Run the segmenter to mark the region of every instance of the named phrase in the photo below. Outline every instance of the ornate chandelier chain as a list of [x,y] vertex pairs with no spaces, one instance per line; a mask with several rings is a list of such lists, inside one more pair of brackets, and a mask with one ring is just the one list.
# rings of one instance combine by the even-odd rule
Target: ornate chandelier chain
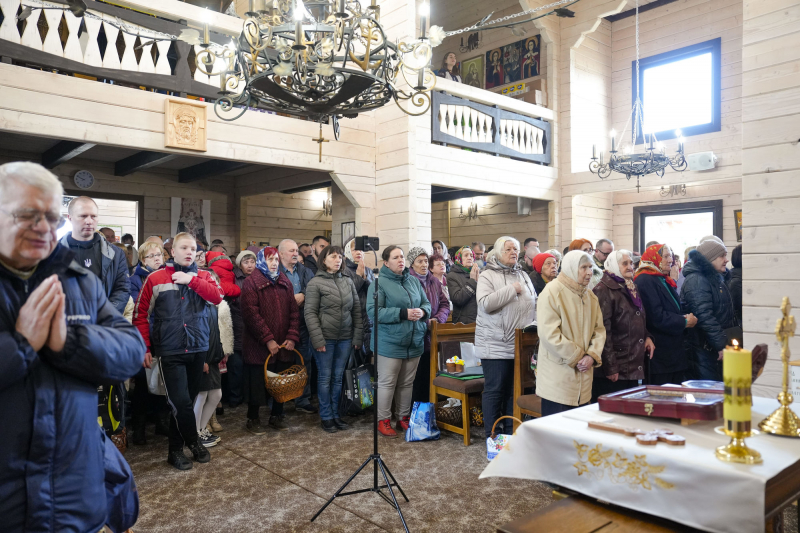
[[576,0],[560,0],[550,4],[499,18],[495,20],[487,21],[480,21],[468,27],[456,30],[446,32],[447,37],[473,31],[478,30],[493,29],[489,26],[502,23],[511,20],[566,4],[574,3]]

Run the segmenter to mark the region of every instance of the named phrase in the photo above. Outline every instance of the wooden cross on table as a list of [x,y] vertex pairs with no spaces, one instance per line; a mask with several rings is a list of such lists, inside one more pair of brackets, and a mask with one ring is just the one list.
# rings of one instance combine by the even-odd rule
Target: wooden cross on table
[[673,432],[665,429],[658,429],[647,432],[640,429],[627,427],[616,424],[593,422],[588,422],[588,427],[594,429],[618,433],[628,436],[635,437],[638,444],[647,445],[655,445],[659,442],[664,442],[673,446],[684,446],[686,441],[684,437],[678,435],[674,435]]
[[322,125],[320,122],[320,129],[319,138],[315,138],[311,140],[319,144],[319,162],[322,162],[322,143],[329,142],[329,140],[325,139],[324,138],[322,134]]

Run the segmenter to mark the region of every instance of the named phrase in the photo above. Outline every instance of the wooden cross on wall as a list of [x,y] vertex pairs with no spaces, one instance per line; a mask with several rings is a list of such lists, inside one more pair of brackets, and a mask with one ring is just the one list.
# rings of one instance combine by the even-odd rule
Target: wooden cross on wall
[[329,142],[329,140],[325,139],[324,138],[322,132],[322,125],[320,122],[320,129],[319,138],[315,138],[311,141],[317,142],[319,146],[319,162],[322,162],[322,143]]

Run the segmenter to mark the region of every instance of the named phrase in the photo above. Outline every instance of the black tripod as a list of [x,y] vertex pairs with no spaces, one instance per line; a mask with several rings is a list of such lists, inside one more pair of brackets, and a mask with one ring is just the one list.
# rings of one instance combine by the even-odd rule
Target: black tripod
[[[375,356],[375,387],[376,393],[374,401],[373,442],[373,452],[362,464],[311,519],[312,522],[338,497],[370,492],[376,493],[396,509],[407,533],[409,530],[392,488],[396,486],[407,503],[409,500],[383,460],[378,450],[378,442],[377,391],[377,383],[378,375],[377,371],[378,325],[378,278],[375,278],[374,304],[375,308],[374,314]],[[373,465],[373,486],[369,488],[342,492],[371,461]],[[379,469],[385,484],[379,484]],[[391,496],[390,498],[380,489],[388,489]]]

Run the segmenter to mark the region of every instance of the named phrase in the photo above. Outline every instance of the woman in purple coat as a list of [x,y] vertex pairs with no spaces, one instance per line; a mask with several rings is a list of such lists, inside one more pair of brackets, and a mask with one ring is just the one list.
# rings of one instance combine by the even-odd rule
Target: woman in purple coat
[[430,402],[430,327],[434,320],[442,324],[446,322],[450,313],[450,303],[442,284],[430,271],[429,264],[435,260],[444,261],[443,255],[436,254],[429,258],[428,254],[421,246],[410,249],[407,255],[407,260],[411,267],[409,271],[421,284],[431,305],[431,311],[428,329],[424,342],[424,350],[419,363],[413,385],[412,402]]

